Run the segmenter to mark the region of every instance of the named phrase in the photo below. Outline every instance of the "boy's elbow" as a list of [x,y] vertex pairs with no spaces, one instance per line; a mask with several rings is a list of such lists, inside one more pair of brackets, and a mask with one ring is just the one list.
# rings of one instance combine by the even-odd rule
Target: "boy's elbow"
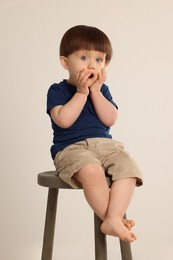
[[72,125],[71,121],[67,119],[62,115],[59,114],[61,113],[59,113],[62,106],[58,106],[54,108],[50,111],[50,113],[51,117],[55,124],[61,128],[65,129],[70,127]]
[[71,125],[71,123],[63,120],[61,121],[62,120],[57,121],[57,119],[55,122],[60,128],[65,129],[69,128]]
[[109,127],[113,126],[115,124],[116,120],[117,119],[114,119],[110,120],[106,122],[105,123],[106,126]]
[[118,115],[118,110],[115,110],[115,113],[111,115],[113,116],[111,117],[109,117],[107,123],[108,125],[107,126],[109,127],[113,126],[116,122]]
[[70,127],[71,125],[72,124],[63,123],[63,125],[62,123],[60,127],[63,129],[66,129]]

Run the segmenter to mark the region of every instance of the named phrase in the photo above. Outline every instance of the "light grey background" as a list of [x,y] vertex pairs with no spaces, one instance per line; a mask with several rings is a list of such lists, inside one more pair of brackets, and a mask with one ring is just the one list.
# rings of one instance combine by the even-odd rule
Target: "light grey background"
[[[139,239],[132,246],[134,260],[173,260],[172,194],[173,170],[172,162],[173,148],[172,136],[173,130],[172,117],[173,79],[172,75],[173,61],[173,2],[169,0],[147,0],[143,1],[131,0],[106,0],[84,1],[32,0],[28,1],[16,0],[0,0],[0,59],[1,67],[0,88],[1,134],[0,215],[0,259],[7,260],[36,260],[40,259],[47,192],[46,188],[39,187],[36,182],[38,172],[54,169],[49,150],[52,140],[52,133],[48,116],[46,114],[46,95],[48,87],[53,83],[67,77],[67,72],[62,69],[58,62],[58,50],[59,42],[63,34],[68,28],[78,24],[84,24],[96,26],[105,32],[111,39],[114,50],[114,56],[107,70],[108,76],[107,82],[115,99],[119,106],[119,118],[116,124],[112,129],[112,134],[114,138],[125,143],[126,147],[136,159],[144,175],[145,181],[143,188],[137,188],[132,202],[128,211],[128,216],[135,219],[136,223],[135,231]],[[94,259],[93,236],[93,213],[86,203],[81,191],[67,191],[60,194],[54,252],[53,260],[61,259],[82,260]],[[108,248],[109,260],[120,259],[118,239],[108,237]]]

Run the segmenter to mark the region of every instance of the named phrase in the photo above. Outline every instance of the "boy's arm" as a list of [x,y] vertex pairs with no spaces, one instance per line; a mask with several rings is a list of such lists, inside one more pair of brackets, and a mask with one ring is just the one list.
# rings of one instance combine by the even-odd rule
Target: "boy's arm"
[[63,105],[56,106],[51,109],[50,112],[51,117],[56,124],[60,127],[63,128],[67,128],[71,126],[76,120],[80,114],[87,100],[87,95],[85,94],[80,93],[76,92],[70,101]]
[[115,122],[117,118],[118,114],[118,111],[114,105],[106,99],[103,95],[99,90],[94,90],[90,91],[90,96],[95,110],[98,117],[102,123],[108,127],[112,126]]
[[76,120],[82,111],[83,108],[87,100],[87,97],[89,93],[89,86],[93,83],[95,79],[89,79],[88,77],[91,73],[82,69],[77,75],[72,77],[73,83],[76,87],[77,91],[74,95],[71,100],[64,105],[55,106],[55,107],[50,110],[50,115],[53,120],[59,127],[64,128],[69,128]]

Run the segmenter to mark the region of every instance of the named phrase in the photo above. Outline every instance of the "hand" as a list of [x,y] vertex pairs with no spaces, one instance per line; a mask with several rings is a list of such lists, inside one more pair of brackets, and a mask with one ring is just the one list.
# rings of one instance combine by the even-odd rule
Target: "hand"
[[96,91],[100,91],[101,87],[106,80],[106,73],[105,69],[102,69],[98,74],[93,77],[94,81],[90,88],[91,93],[92,92]]
[[89,89],[93,84],[96,79],[96,76],[94,76],[90,78],[91,72],[90,70],[83,69],[78,73],[77,74],[75,78],[75,82],[78,94],[79,93],[81,93],[87,95],[89,94]]

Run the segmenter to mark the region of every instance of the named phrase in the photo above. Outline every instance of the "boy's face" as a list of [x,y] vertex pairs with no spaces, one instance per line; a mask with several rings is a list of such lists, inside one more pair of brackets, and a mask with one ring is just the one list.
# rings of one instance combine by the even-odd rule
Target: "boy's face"
[[89,80],[90,79],[94,76],[97,76],[101,71],[101,70],[105,68],[107,64],[106,63],[106,54],[98,51],[89,50],[78,50],[80,51],[76,51],[68,56],[67,58],[65,57],[60,57],[61,65],[62,63],[63,67],[69,71],[69,80],[68,80],[70,83],[75,85],[75,80],[78,73],[83,70],[88,76]]

